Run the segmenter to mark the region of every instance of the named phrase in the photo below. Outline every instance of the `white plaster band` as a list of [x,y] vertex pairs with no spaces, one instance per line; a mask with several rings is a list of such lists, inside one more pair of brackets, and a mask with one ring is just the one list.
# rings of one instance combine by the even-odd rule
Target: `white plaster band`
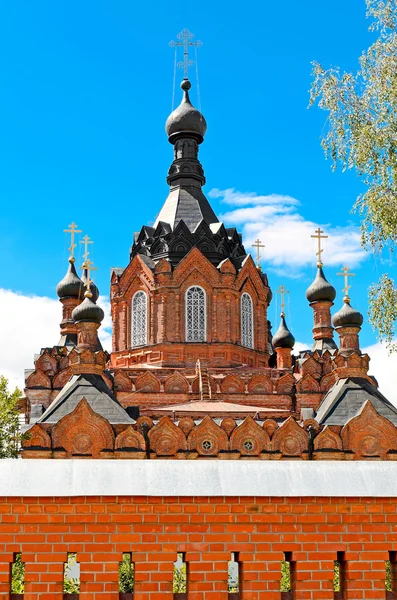
[[2,459],[0,463],[0,497],[25,496],[112,496],[116,495],[135,496],[222,496],[303,497],[308,496],[397,497],[397,461],[294,461],[194,460],[117,460],[19,459]]

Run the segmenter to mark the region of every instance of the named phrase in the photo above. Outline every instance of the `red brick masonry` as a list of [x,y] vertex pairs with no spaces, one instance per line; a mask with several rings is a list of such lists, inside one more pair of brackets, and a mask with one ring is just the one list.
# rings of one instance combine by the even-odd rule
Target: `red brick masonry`
[[188,565],[188,600],[227,600],[227,565],[231,552],[238,552],[241,563],[241,600],[280,600],[280,564],[285,552],[291,552],[295,575],[293,599],[333,599],[333,568],[338,552],[345,552],[345,599],[385,599],[385,561],[389,559],[389,552],[397,549],[397,498],[350,498],[158,497],[86,497],[0,498],[0,600],[9,600],[9,574],[14,552],[21,552],[26,565],[25,600],[62,600],[63,565],[68,552],[77,552],[77,558],[81,565],[81,587],[80,600],[118,600],[118,564],[124,552],[131,552],[135,564],[136,580],[134,600],[172,600],[173,565],[177,552],[185,552]]

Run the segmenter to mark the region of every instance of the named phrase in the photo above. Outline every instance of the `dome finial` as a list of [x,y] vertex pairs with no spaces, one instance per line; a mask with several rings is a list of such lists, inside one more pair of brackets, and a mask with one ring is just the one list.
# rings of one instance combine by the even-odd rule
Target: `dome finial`
[[[174,83],[176,75],[176,66],[183,69],[184,78],[180,85],[183,92],[183,96],[181,104],[174,110],[168,118],[166,124],[166,130],[170,143],[175,144],[176,140],[182,135],[195,138],[198,144],[202,143],[206,129],[206,123],[204,118],[200,111],[194,108],[189,97],[189,92],[191,84],[188,78],[189,67],[193,66],[195,61],[189,58],[189,48],[194,47],[196,49],[203,44],[199,41],[193,41],[194,35],[185,27],[177,36],[177,40],[170,41],[169,44],[175,51],[175,60]],[[183,60],[177,63],[177,48],[183,47]],[[196,54],[196,64],[197,62],[197,52]]]

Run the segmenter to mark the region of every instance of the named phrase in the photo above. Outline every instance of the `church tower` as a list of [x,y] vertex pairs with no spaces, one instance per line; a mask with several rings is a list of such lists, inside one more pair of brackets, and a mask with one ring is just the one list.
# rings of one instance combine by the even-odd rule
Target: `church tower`
[[198,157],[200,146],[203,142],[207,127],[204,116],[192,105],[189,95],[191,84],[187,78],[182,81],[182,101],[166,120],[166,132],[174,153],[174,158],[168,172],[169,193],[153,226],[144,226],[135,236],[130,255],[130,264],[124,269],[114,269],[111,280],[111,297],[113,324],[112,368],[133,368],[145,365],[168,368],[193,368],[199,359],[204,368],[267,367],[269,360],[267,313],[270,295],[267,277],[255,265],[250,255],[246,254],[240,235],[234,227],[227,227],[217,218],[202,189],[205,182],[204,171]]

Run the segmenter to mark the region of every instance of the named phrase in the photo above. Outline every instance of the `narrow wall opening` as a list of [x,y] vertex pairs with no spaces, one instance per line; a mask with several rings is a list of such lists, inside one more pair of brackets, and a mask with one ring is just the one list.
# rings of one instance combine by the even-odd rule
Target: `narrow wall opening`
[[281,600],[293,600],[294,596],[295,581],[296,565],[292,558],[292,552],[284,552],[284,559],[281,563],[281,577],[280,582]]
[[231,552],[231,559],[228,563],[228,600],[240,600],[240,598],[241,566],[239,559],[239,553],[235,552]]
[[334,596],[334,600],[344,600],[345,584],[345,552],[337,552],[337,558],[334,562],[334,574],[333,578]]
[[385,567],[386,573],[385,582],[386,600],[397,600],[397,552],[393,551],[394,552],[389,552],[389,559],[390,560],[386,561]]
[[63,600],[78,600],[80,592],[80,565],[77,561],[77,554],[73,552],[69,552],[67,555],[67,560],[64,564],[63,594]]
[[22,600],[24,597],[25,573],[25,564],[22,560],[22,556],[21,553],[14,553],[13,561],[10,566],[10,600]]
[[135,575],[135,566],[132,560],[132,553],[123,553],[122,558],[119,564],[119,600],[133,600],[134,587]]
[[188,582],[188,567],[186,561],[185,553],[177,553],[177,559],[174,563],[173,578],[173,594],[174,600],[187,600]]

